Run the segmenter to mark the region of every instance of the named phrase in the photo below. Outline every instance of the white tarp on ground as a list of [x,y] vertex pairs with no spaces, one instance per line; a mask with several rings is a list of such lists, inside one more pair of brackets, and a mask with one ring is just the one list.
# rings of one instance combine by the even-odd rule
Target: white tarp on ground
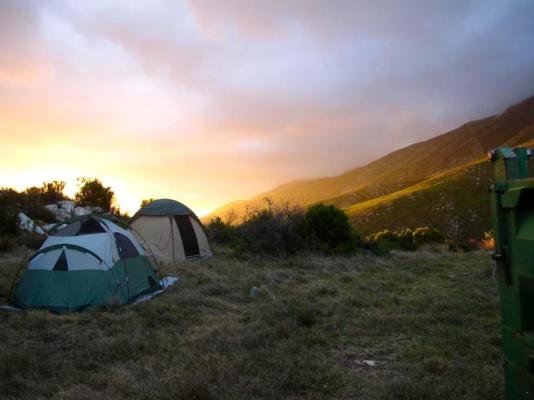
[[143,302],[151,299],[157,296],[158,296],[166,290],[171,286],[172,286],[180,279],[176,277],[165,277],[159,281],[162,287],[163,288],[159,290],[152,293],[148,295],[142,296],[136,299],[135,303]]

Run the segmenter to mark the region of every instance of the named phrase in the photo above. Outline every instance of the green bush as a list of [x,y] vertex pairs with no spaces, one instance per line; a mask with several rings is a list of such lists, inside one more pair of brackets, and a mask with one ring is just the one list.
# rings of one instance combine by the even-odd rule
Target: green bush
[[414,235],[412,230],[410,229],[405,229],[399,233],[399,245],[400,249],[408,251],[414,251],[417,249],[417,245],[414,239]]
[[312,247],[318,246],[317,250],[329,253],[341,253],[353,251],[358,240],[357,236],[354,232],[347,216],[342,210],[332,205],[326,205],[321,203],[310,207],[306,212],[304,216],[304,222],[305,234]]
[[75,200],[78,205],[83,207],[87,206],[100,207],[104,212],[108,212],[112,209],[112,205],[114,197],[114,193],[110,187],[105,187],[98,179],[80,178],[79,181],[81,185],[79,190],[75,195]]
[[51,182],[43,182],[42,189],[42,199],[45,204],[57,203],[58,201],[67,200],[67,196],[63,193],[66,183],[65,181],[57,181],[55,180]]
[[214,243],[225,244],[229,244],[236,240],[238,236],[237,228],[229,223],[223,221],[220,217],[216,217],[209,221],[209,223],[205,225],[205,229],[208,237],[210,241]]
[[287,204],[275,206],[268,201],[268,208],[262,209],[254,209],[248,210],[245,220],[242,224],[237,227],[238,238],[233,243],[234,250],[238,253],[260,254],[276,256],[283,256],[296,253],[296,252],[305,248],[305,239],[303,234],[304,216],[302,210],[295,208],[291,208]]
[[0,206],[0,235],[12,235],[17,234],[19,229],[18,222],[18,214],[16,210],[12,207]]
[[143,199],[140,204],[140,208],[142,208],[146,206],[157,199],[153,198],[149,198],[147,199]]
[[444,237],[440,232],[433,228],[429,227],[420,227],[413,230],[408,228],[398,231],[392,231],[386,230],[371,234],[366,239],[366,247],[379,254],[383,254],[396,249],[411,251],[416,251],[422,244],[442,243],[445,241]]
[[208,234],[213,241],[221,243],[230,243],[237,254],[263,254],[275,256],[282,256],[294,254],[300,251],[322,252],[330,254],[335,253],[347,253],[353,251],[361,241],[353,230],[347,217],[343,211],[331,205],[318,204],[311,207],[305,212],[297,207],[291,207],[287,204],[274,205],[271,201],[267,200],[267,208],[261,208],[249,209],[242,224],[234,227],[218,218],[211,221],[207,227]]
[[42,205],[36,204],[30,204],[23,207],[21,211],[34,221],[42,221],[48,224],[57,222],[54,214]]
[[418,227],[413,231],[413,235],[415,243],[416,243],[417,247],[424,244],[429,244],[444,243],[445,239],[444,235],[436,229],[431,227]]
[[34,205],[39,204],[44,205],[58,202],[59,201],[67,199],[67,196],[63,193],[66,183],[63,181],[55,181],[49,182],[43,182],[42,186],[40,187],[33,186],[28,188],[22,193],[26,198],[26,202]]

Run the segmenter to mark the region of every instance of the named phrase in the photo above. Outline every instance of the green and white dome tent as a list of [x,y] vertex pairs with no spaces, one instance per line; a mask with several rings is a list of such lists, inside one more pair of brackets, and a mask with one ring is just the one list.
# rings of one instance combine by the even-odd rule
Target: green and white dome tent
[[155,256],[158,261],[167,262],[175,262],[210,257],[212,254],[207,237],[200,221],[193,211],[183,204],[177,201],[169,199],[159,199],[151,202],[137,211],[130,221],[130,226],[135,237]]
[[149,294],[161,289],[160,281],[146,255],[145,251],[129,231],[127,226],[119,222],[116,218],[105,215],[86,215],[70,219],[54,228],[49,236],[37,252],[32,255],[20,279],[15,285],[10,305],[23,309],[32,308],[43,308],[58,312],[69,311],[78,311],[88,307],[109,304],[124,304],[132,301],[142,295]]

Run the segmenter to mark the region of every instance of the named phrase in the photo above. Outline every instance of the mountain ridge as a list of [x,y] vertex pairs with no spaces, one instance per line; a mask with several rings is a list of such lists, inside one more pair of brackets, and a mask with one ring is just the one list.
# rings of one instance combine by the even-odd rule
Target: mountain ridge
[[[247,200],[236,201],[219,208],[204,218],[205,221],[216,216],[223,218],[231,209],[233,214],[244,215],[247,209],[265,206],[264,198],[268,198],[275,202],[286,202],[305,207],[318,202],[335,204],[347,210],[359,203],[400,191],[425,180],[436,174],[443,173],[481,158],[492,148],[504,145],[514,146],[528,141],[534,138],[534,95],[505,109],[502,113],[467,122],[452,130],[394,151],[365,165],[348,170],[340,175],[306,180],[297,179],[277,186],[270,191],[264,192]],[[354,214],[350,217],[357,220]]]

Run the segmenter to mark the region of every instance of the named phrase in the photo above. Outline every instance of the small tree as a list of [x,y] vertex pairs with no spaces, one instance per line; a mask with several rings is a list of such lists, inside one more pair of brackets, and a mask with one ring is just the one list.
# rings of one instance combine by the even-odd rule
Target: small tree
[[274,256],[284,256],[295,253],[304,248],[304,238],[302,234],[302,229],[304,218],[304,213],[300,208],[292,207],[287,203],[275,204],[271,201],[266,199],[265,200],[269,208],[249,208],[245,215],[244,222],[236,228],[241,239],[240,243],[234,241],[234,245],[240,245],[236,250],[251,254],[262,254]]
[[227,244],[232,242],[237,236],[237,228],[228,223],[223,221],[220,217],[216,217],[207,222],[209,223],[204,226],[210,240],[215,243]]
[[84,178],[77,178],[81,186],[79,190],[75,195],[75,200],[78,205],[83,206],[87,206],[100,207],[103,211],[108,212],[111,210],[114,197],[114,193],[110,187],[105,187],[98,179]]
[[55,180],[51,182],[43,182],[42,187],[42,199],[45,204],[54,203],[62,200],[66,200],[67,196],[63,193],[66,185],[65,181],[59,181]]
[[307,235],[324,250],[328,252],[349,252],[355,248],[357,236],[354,232],[347,216],[342,210],[332,205],[326,205],[321,203],[310,207],[305,214],[305,223]]
[[26,202],[31,204],[35,206],[35,205],[39,204],[43,205],[57,202],[63,200],[68,199],[63,192],[65,187],[65,181],[60,181],[55,180],[51,182],[43,182],[41,187],[34,186],[27,188],[22,194],[24,197]]
[[9,207],[0,207],[0,236],[7,235],[12,235],[17,234],[19,230],[18,217],[16,209]]

